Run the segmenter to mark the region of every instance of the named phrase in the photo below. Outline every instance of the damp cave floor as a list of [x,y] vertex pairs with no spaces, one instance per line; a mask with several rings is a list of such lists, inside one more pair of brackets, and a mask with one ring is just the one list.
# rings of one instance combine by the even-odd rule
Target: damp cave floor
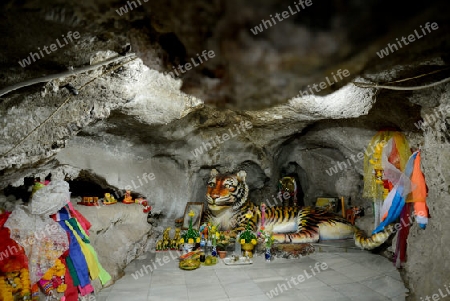
[[[338,252],[330,250],[332,252],[318,252],[295,259],[275,258],[267,263],[262,255],[253,257],[253,264],[233,266],[225,264],[221,258],[215,266],[204,266],[192,271],[181,270],[178,266],[177,253],[173,251],[147,253],[130,263],[125,270],[125,275],[111,286],[103,289],[96,295],[96,301],[145,301],[149,300],[162,301],[194,300],[235,301],[277,300],[320,301],[324,300],[343,301],[355,300],[362,301],[370,301],[405,300],[408,291],[405,287],[399,272],[387,258],[366,251]],[[311,270],[317,265],[317,270]],[[141,271],[140,275],[135,272]]]

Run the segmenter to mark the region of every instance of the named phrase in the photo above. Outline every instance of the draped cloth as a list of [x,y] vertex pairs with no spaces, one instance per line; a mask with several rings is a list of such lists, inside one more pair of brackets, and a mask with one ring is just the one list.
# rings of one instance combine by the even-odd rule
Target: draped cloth
[[24,250],[15,240],[10,237],[10,230],[3,226],[8,219],[11,213],[4,213],[0,215],[0,273],[2,273],[18,271],[23,268],[28,268],[28,261]]
[[[387,166],[386,170],[390,170],[392,171],[385,174],[391,182],[395,184],[385,201],[382,208],[382,215],[384,218],[377,228],[373,232],[373,234],[377,233],[383,230],[385,226],[396,221],[400,216],[407,200],[410,202],[414,201],[422,204],[420,206],[426,206],[425,199],[421,197],[424,195],[422,189],[426,191],[426,187],[423,175],[420,169],[420,151],[415,151],[410,157],[406,165],[404,173],[394,171],[395,167],[391,164],[391,166],[385,165]],[[416,218],[419,225],[427,222],[428,215],[427,211],[418,211],[416,208]]]
[[[372,199],[374,203],[374,229],[381,229],[385,226],[379,224],[387,217],[387,213],[391,205],[393,200],[399,201],[397,196],[398,190],[387,198],[388,191],[393,189],[396,183],[401,180],[401,175],[407,163],[408,159],[411,154],[410,148],[405,136],[401,132],[388,130],[383,130],[376,133],[370,142],[365,152],[364,163],[364,180],[363,197],[367,197]],[[402,179],[403,183],[403,188],[401,198],[409,194],[406,179]],[[383,173],[383,184],[380,183],[380,173]],[[386,198],[389,203],[385,204]],[[383,152],[380,154],[380,149]]]
[[[73,277],[74,283],[78,283],[79,290],[82,295],[86,295],[93,292],[93,288],[90,282],[89,275],[89,271],[88,266],[80,245],[77,239],[74,234],[64,221],[66,220],[62,220],[58,222],[65,231],[66,231],[70,238],[70,242],[69,255],[67,258],[68,264],[70,258],[69,270],[73,271],[75,271],[76,277]],[[70,267],[73,266],[73,270]]]
[[398,235],[396,249],[394,256],[394,261],[397,268],[402,267],[406,261],[407,239],[411,223],[404,223],[405,220],[410,221],[411,220],[411,207],[414,206],[414,211],[415,219],[421,229],[425,229],[428,222],[429,215],[426,201],[427,191],[425,179],[420,167],[421,159],[420,150],[412,154],[415,155],[414,161],[408,168],[408,173],[410,171],[411,177],[412,191],[407,197],[405,206],[401,214],[400,219],[403,226],[400,230]]
[[[98,259],[98,255],[93,247],[90,243],[90,239],[85,229],[87,220],[77,211],[72,206],[72,209],[68,206],[61,209],[57,215],[55,216],[66,230],[71,238],[75,240],[72,244],[78,250],[70,257],[71,263],[75,268],[76,276],[74,282],[79,283],[80,287],[84,287],[88,281],[87,275],[89,275],[90,279],[95,279],[99,278],[103,286],[112,279],[107,271],[103,268]],[[85,221],[82,225],[77,218],[71,217],[75,215],[82,219],[80,220]],[[81,272],[79,270],[82,266],[85,271]],[[81,252],[84,258],[81,258]]]
[[417,222],[422,229],[424,229],[428,223],[429,214],[428,212],[428,208],[426,203],[427,191],[426,183],[424,175],[421,170],[420,166],[421,162],[421,158],[420,151],[418,151],[413,167],[411,178],[413,189],[411,193],[406,202],[414,202],[414,209]]
[[24,248],[29,264],[29,272],[30,280],[32,285],[38,282],[47,271],[53,266],[55,262],[69,247],[69,243],[68,238],[65,232],[57,223],[47,216],[43,215],[32,214],[28,208],[24,206],[17,206],[4,225],[10,229],[11,236],[20,246]]
[[397,268],[400,268],[406,261],[407,239],[412,221],[411,210],[413,204],[415,219],[421,229],[425,229],[428,222],[429,215],[426,200],[427,191],[425,178],[421,170],[420,164],[421,160],[420,151],[416,151],[410,157],[405,167],[404,174],[394,170],[395,167],[392,165],[387,167],[388,172],[384,174],[395,185],[386,198],[382,208],[382,220],[378,227],[373,232],[374,234],[380,232],[388,225],[397,221],[400,219],[400,226],[397,239],[397,243],[394,256],[394,262]]
[[[111,280],[111,276],[110,275],[102,266],[98,259],[98,257],[97,253],[90,243],[85,244],[89,250],[92,254],[93,260],[94,260],[98,270],[98,276],[103,286]],[[87,239],[89,239],[88,235],[86,233],[82,227],[78,222],[79,221],[75,220],[77,224],[78,228],[83,236]]]
[[54,214],[68,203],[70,199],[69,184],[64,181],[54,181],[34,192],[31,203],[28,207],[24,206],[17,206],[11,214],[5,224],[5,227],[9,228],[11,237],[20,245],[24,248],[27,257],[29,262],[29,272],[30,280],[32,285],[38,282],[47,271],[53,266],[55,261],[68,249],[69,243],[67,235],[49,215]]

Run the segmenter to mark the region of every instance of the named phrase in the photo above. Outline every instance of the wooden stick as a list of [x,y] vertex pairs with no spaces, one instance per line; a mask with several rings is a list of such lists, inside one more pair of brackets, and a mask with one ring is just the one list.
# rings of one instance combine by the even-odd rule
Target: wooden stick
[[343,218],[346,218],[345,213],[345,202],[344,197],[341,197],[342,214]]

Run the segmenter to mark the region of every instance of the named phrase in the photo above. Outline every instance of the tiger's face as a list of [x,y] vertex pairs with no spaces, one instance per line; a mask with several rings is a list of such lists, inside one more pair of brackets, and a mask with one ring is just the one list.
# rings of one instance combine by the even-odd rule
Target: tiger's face
[[296,188],[295,185],[295,179],[291,177],[284,177],[279,181],[279,185],[280,189],[283,193],[286,192],[293,196],[294,193]]
[[208,184],[206,196],[209,210],[213,216],[216,216],[222,212],[230,209],[234,210],[240,208],[243,203],[247,200],[248,194],[248,185],[245,183],[246,171],[240,171],[236,174],[230,175],[220,175],[216,169],[212,169]]

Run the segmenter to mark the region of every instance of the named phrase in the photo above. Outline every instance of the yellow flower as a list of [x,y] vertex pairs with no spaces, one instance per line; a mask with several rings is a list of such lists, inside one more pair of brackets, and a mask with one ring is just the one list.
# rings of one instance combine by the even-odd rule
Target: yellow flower
[[256,239],[252,239],[251,242],[253,245],[256,245],[257,243]]
[[240,242],[241,244],[245,244],[245,239],[241,239]]
[[195,216],[195,214],[193,210],[189,210],[191,211],[187,214],[191,217]]
[[52,278],[52,274],[53,272],[50,268],[42,277],[43,280],[51,280]]
[[181,244],[185,243],[184,242],[184,239],[182,237],[179,242]]
[[212,226],[211,231],[212,233],[216,232],[216,226]]
[[55,272],[56,277],[57,276],[61,277],[65,275],[65,270],[61,269]]
[[193,244],[194,242],[195,241],[191,238],[189,238],[188,241],[189,244]]
[[57,291],[58,293],[62,293],[66,291],[67,287],[67,286],[66,284],[62,284],[57,287]]
[[218,232],[215,233],[217,239],[221,238],[220,237],[220,233]]
[[245,214],[245,217],[248,219],[252,218],[253,214],[252,212],[247,212],[249,213]]
[[14,284],[15,284],[17,289],[21,289],[22,288],[22,284],[20,279],[19,277],[15,277],[13,280]]
[[196,243],[200,243],[200,237],[197,237],[196,239]]

